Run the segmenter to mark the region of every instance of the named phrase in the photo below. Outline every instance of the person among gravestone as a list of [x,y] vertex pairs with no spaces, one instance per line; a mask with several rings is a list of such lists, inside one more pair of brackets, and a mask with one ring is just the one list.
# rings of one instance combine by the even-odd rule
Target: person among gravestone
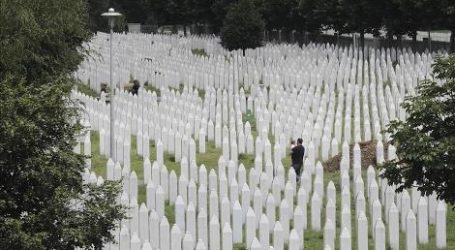
[[134,80],[133,82],[132,93],[133,95],[137,95],[138,93],[139,87],[140,89],[140,84],[138,80]]
[[291,146],[290,144],[291,151],[295,146],[295,140],[291,140]]
[[107,93],[108,92],[107,88],[107,84],[106,83],[102,83],[101,86],[101,92]]
[[305,149],[302,144],[303,142],[304,141],[300,138],[298,138],[297,143],[297,145],[296,145],[291,148],[291,152],[292,166],[294,169],[296,174],[297,180],[298,182],[300,179],[301,170],[303,163],[303,158],[305,153]]

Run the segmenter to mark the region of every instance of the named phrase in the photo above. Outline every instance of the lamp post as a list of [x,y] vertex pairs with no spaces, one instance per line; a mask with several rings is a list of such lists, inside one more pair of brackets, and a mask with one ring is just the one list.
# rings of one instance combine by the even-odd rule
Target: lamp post
[[111,90],[110,101],[110,157],[114,159],[115,146],[114,133],[114,120],[115,122],[114,113],[114,91],[115,91],[113,83],[112,62],[112,53],[113,27],[114,29],[116,19],[122,15],[114,10],[113,8],[109,8],[108,12],[102,13],[101,16],[107,18],[110,28],[110,40],[109,38],[110,46],[110,86]]

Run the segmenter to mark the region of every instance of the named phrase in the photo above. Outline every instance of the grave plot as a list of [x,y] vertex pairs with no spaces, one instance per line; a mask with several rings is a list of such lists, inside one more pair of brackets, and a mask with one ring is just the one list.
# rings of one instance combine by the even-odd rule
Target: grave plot
[[[357,49],[312,44],[302,48],[290,45],[270,45],[254,50],[248,50],[245,57],[236,52],[225,52],[217,43],[217,38],[183,38],[156,35],[116,34],[115,81],[119,89],[114,100],[115,117],[114,128],[115,152],[109,152],[110,138],[109,104],[104,93],[98,98],[74,91],[72,97],[85,103],[84,122],[91,131],[80,138],[82,146],[74,149],[92,157],[83,176],[87,183],[100,183],[106,180],[122,180],[123,192],[117,201],[129,207],[129,219],[122,222],[114,233],[118,242],[106,245],[105,249],[270,249],[441,249],[454,247],[453,235],[448,234],[453,225],[447,222],[447,216],[453,221],[445,203],[434,196],[422,197],[416,188],[399,194],[380,177],[375,165],[395,157],[395,148],[387,145],[388,135],[380,132],[391,119],[405,119],[406,114],[399,106],[405,95],[412,94],[420,79],[430,76],[431,54],[413,54],[407,51],[371,50],[366,61]],[[90,58],[83,63],[75,76],[96,91],[108,77],[108,64],[101,59]],[[289,141],[302,137],[306,151],[300,180],[290,166]],[[96,49],[102,57],[107,58],[105,35],[99,34],[88,46]],[[137,79],[143,86],[135,96],[122,88],[131,79]],[[368,154],[361,150],[366,143],[374,150]],[[330,162],[333,167],[329,171],[324,169]]]

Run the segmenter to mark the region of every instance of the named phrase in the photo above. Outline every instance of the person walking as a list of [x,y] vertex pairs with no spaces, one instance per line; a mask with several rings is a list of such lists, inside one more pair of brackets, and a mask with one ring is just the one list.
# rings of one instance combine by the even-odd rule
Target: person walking
[[296,174],[297,180],[298,182],[300,179],[301,170],[303,163],[303,158],[305,153],[305,149],[302,144],[303,142],[304,141],[300,138],[298,138],[297,143],[298,144],[291,148],[291,152],[292,166],[294,169]]

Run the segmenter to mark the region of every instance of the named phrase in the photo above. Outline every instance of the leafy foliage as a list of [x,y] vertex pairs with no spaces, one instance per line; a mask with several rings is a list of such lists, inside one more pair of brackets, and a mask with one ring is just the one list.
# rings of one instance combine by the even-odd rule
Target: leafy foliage
[[387,178],[390,184],[398,184],[398,191],[417,185],[420,191],[427,195],[435,191],[439,198],[443,199],[450,203],[455,204],[455,54],[445,58],[437,58],[433,66],[434,81],[427,80],[418,85],[418,92],[416,96],[408,97],[402,105],[409,115],[406,121],[392,121],[385,132],[391,133],[391,143],[397,147],[397,159],[384,164],[385,171],[383,176]]
[[329,23],[332,24],[330,18],[336,17],[327,14],[326,12],[329,12],[328,6],[336,1],[330,1],[308,0],[301,0],[297,6],[297,14],[299,17],[300,25],[303,25],[304,30],[312,32],[317,31],[321,28],[321,26]]
[[265,20],[266,27],[268,30],[277,29],[291,30],[298,27],[299,21],[298,4],[299,4],[297,0],[263,0],[263,16]]
[[69,76],[72,71],[76,69],[83,57],[81,43],[89,39],[91,34],[87,31],[85,0],[38,0],[34,1],[0,0],[0,21],[2,25],[0,32],[0,113],[2,117],[0,121],[0,175],[3,179],[0,183],[0,249],[73,249],[77,247],[90,248],[101,248],[102,243],[113,239],[110,232],[124,216],[124,208],[116,205],[115,200],[121,188],[118,183],[108,182],[99,186],[84,185],[81,176],[85,166],[85,157],[73,152],[76,137],[84,128],[77,122],[79,110],[69,97],[73,84]]
[[223,21],[225,18],[228,11],[229,7],[230,6],[236,2],[236,0],[213,0],[213,1],[210,7],[214,17],[212,21],[213,28],[216,32],[220,32],[221,29],[223,25]]
[[[87,0],[87,6],[89,21],[89,28],[94,32],[103,30],[107,31],[108,25],[106,20],[105,19],[107,18],[102,17],[101,14],[107,11],[111,6],[109,6],[109,1],[107,0]],[[117,7],[116,10],[118,10]]]
[[450,48],[449,50],[451,53],[455,53],[455,1],[447,0],[443,0],[443,3],[439,6],[443,6],[442,9],[443,13],[442,18],[442,26],[451,31],[450,42]]
[[253,48],[261,46],[264,27],[264,23],[259,12],[253,3],[249,0],[241,0],[231,5],[225,19],[221,34],[222,45],[226,48],[230,50]]
[[0,50],[0,80],[6,79],[32,81],[38,84],[43,84],[53,80],[56,75],[68,75],[76,69],[82,59],[83,55],[76,50],[82,42],[88,39],[90,35],[86,27],[85,5],[83,0],[70,1],[44,0],[30,1],[10,0],[0,0],[0,21],[2,25],[0,32],[1,45]]
[[367,0],[346,0],[342,2],[344,3],[343,8],[347,14],[346,19],[348,30],[361,33],[371,33],[376,34],[381,27],[381,23],[382,11],[383,7],[382,5],[383,1]]
[[[320,29],[332,29],[338,34],[355,32],[360,34],[361,43],[366,32],[378,36],[380,30],[386,30],[388,39],[395,37],[400,40],[403,35],[409,35],[415,39],[418,30],[451,30],[450,51],[455,52],[455,1],[449,0],[384,0],[380,1],[372,0],[250,0],[259,12],[264,20],[266,30],[304,31],[317,33]],[[206,33],[210,31],[216,34],[220,33],[224,20],[231,5],[237,3],[237,0],[113,0],[88,0],[89,5],[90,29],[95,30],[106,30],[106,23],[99,15],[106,10],[109,4],[125,14],[127,22],[138,22],[146,24],[171,25],[194,25],[193,27],[204,27]]]

